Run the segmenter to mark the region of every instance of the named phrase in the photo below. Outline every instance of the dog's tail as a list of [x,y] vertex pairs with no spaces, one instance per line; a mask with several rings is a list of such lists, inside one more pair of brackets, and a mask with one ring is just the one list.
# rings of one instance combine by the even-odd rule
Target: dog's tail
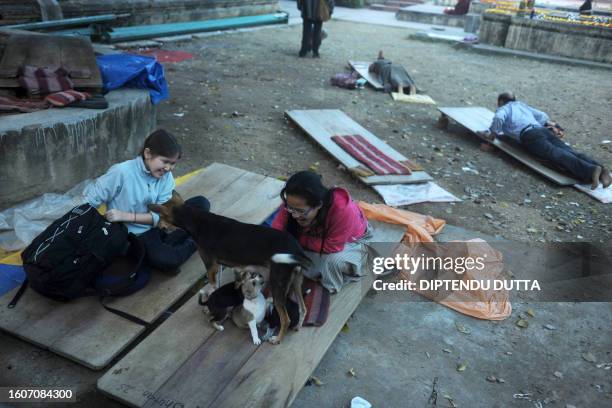
[[277,253],[272,256],[271,260],[273,263],[282,264],[299,265],[307,267],[312,265],[312,261],[305,254],[301,253],[296,254],[286,253]]

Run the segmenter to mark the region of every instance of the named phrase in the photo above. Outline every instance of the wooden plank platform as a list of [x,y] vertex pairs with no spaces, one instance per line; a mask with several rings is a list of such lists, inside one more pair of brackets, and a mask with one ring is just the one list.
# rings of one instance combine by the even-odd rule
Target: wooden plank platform
[[[563,186],[578,184],[577,180],[545,165],[536,157],[521,148],[516,144],[496,138],[493,142],[488,142],[511,156],[533,170],[552,181]],[[485,131],[490,127],[494,114],[493,112],[483,107],[467,107],[463,108],[449,107],[442,107],[438,108],[442,115],[440,122],[443,124],[448,118],[452,119],[475,134],[478,131]]]
[[348,63],[354,70],[358,72],[360,76],[366,80],[370,86],[377,90],[383,90],[384,88],[382,83],[376,75],[372,75],[369,71],[369,67],[370,63],[363,61],[353,61],[349,60]]
[[[95,298],[82,298],[69,303],[61,303],[45,298],[29,288],[14,309],[6,308],[18,288],[0,297],[0,329],[93,369],[102,369],[144,331],[144,327],[129,321],[105,310]],[[283,186],[282,181],[221,164],[214,163],[176,189],[185,197],[204,194],[211,202],[211,210],[219,214],[231,216],[250,223],[261,223],[281,204],[279,193]],[[109,305],[151,323],[158,319],[164,311],[184,295],[206,272],[199,255],[195,254],[181,268],[180,274],[173,277],[154,272],[151,280],[146,288],[130,296],[107,301]]]
[[[237,329],[230,321],[225,326],[225,331],[219,332],[213,329],[194,296],[104,375],[98,382],[98,389],[110,397],[128,405],[138,407],[152,407],[164,400],[170,406],[203,407],[284,407],[290,405],[364,295],[371,287],[373,277],[371,273],[362,280],[348,285],[332,297],[329,319],[322,327],[304,327],[298,332],[290,331],[280,345],[263,344],[259,346],[253,346],[248,330]],[[399,242],[403,236],[404,227],[374,222],[375,233],[372,242]]]
[[[408,159],[352,119],[341,110],[332,109],[328,110],[293,110],[284,112],[292,120],[325,150],[351,171],[363,165],[345,151],[330,138],[335,135],[342,135],[357,134],[361,135],[387,155],[395,160],[403,161]],[[368,185],[383,184],[407,184],[431,181],[432,177],[424,171],[414,171],[409,175],[376,175],[367,177],[357,176],[363,182]]]

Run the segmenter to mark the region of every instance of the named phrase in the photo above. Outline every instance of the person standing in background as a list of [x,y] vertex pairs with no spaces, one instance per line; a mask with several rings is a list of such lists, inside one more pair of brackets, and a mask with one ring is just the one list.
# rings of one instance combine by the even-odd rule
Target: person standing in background
[[334,4],[334,0],[297,0],[297,5],[303,20],[303,29],[301,47],[299,53],[299,57],[305,57],[311,51],[314,58],[320,58],[319,49],[322,39],[322,28],[323,22],[329,20],[333,12]]

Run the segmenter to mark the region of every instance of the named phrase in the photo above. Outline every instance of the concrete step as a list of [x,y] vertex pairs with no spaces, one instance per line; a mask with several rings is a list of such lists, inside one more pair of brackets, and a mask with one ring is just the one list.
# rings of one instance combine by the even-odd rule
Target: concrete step
[[423,0],[390,0],[382,3],[371,4],[369,8],[373,10],[385,11],[396,12],[402,8],[424,3]]
[[384,4],[388,6],[397,6],[401,8],[402,7],[406,7],[418,4],[422,4],[423,2],[419,0],[389,0],[391,1],[386,1]]
[[368,8],[372,10],[383,11],[396,12],[400,10],[402,8],[398,6],[389,6],[385,4],[371,4]]

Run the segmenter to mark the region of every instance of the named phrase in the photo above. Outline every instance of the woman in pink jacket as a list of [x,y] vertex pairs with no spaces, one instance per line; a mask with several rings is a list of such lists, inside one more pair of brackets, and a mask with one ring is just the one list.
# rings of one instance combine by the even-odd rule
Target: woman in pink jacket
[[313,262],[313,266],[305,271],[305,276],[312,279],[320,279],[322,285],[333,293],[339,291],[346,282],[359,279],[364,274],[363,267],[367,259],[367,249],[364,244],[371,236],[371,229],[363,213],[356,203],[352,200],[348,191],[342,188],[328,188],[323,185],[318,174],[308,171],[302,171],[291,176],[281,192],[281,197],[284,202],[272,223],[273,228],[291,233],[299,242]]

